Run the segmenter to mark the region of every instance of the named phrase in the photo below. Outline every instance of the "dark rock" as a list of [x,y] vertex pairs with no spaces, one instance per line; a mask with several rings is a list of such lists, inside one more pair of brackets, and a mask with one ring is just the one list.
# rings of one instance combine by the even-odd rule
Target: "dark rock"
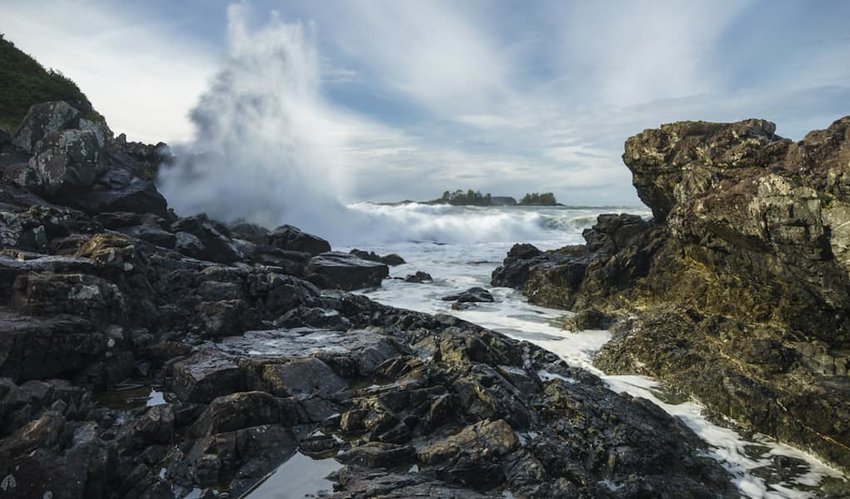
[[350,254],[338,252],[331,252],[322,254],[311,259],[307,266],[307,279],[323,288],[350,290],[380,286],[383,279],[389,276],[389,271],[386,264],[364,260]]
[[416,452],[413,447],[379,442],[371,442],[341,453],[337,455],[336,459],[342,463],[373,468],[396,468],[411,464],[414,460],[416,456]]
[[491,302],[495,301],[491,293],[483,288],[478,287],[474,287],[460,293],[449,295],[440,298],[444,301],[454,301],[458,303],[470,303]]
[[169,218],[166,200],[157,190],[153,181],[141,179],[127,170],[117,169],[110,169],[105,174],[98,178],[97,182],[85,196],[75,199],[72,204],[90,213],[99,213],[117,211],[124,211],[144,214],[149,213],[165,218]]
[[13,144],[29,153],[34,153],[39,143],[50,133],[66,129],[72,126],[79,117],[79,111],[64,101],[42,103],[32,106],[16,132],[12,140]]
[[407,275],[404,279],[405,282],[413,283],[417,283],[432,282],[433,280],[432,276],[426,272],[420,271],[415,272],[417,273]]
[[589,308],[578,312],[567,320],[565,324],[565,329],[575,331],[607,329],[613,322],[613,318],[607,314],[593,308]]
[[192,434],[199,437],[234,431],[252,427],[264,425],[281,424],[287,427],[295,426],[301,422],[299,411],[300,407],[290,400],[278,398],[264,392],[256,391],[236,393],[219,397],[214,399],[194,424],[191,430]]
[[383,263],[390,266],[397,266],[406,263],[402,257],[396,254],[390,254],[382,256],[370,251],[369,252],[357,249],[353,249],[349,252],[361,259]]
[[316,256],[331,251],[331,246],[327,241],[317,236],[303,232],[296,227],[289,225],[283,225],[278,227],[268,235],[268,245],[284,250],[303,252]]
[[278,396],[297,396],[316,395],[327,397],[347,388],[348,384],[340,378],[321,360],[315,358],[293,359],[283,364],[270,364],[265,366],[262,372],[262,379],[269,387],[270,392]]
[[[211,220],[204,214],[194,216],[181,219],[172,224],[172,231],[176,233],[178,251],[185,251],[188,256],[225,264],[240,260],[241,256],[234,247],[230,238],[228,229],[222,224]],[[189,237],[184,234],[193,236]]]
[[232,237],[242,239],[250,242],[256,245],[267,245],[268,243],[270,231],[267,229],[258,225],[245,222],[241,222],[232,225],[229,227]]
[[336,310],[330,309],[310,307],[299,307],[291,310],[274,321],[275,326],[280,327],[302,327],[319,328],[335,330],[348,330],[351,326],[351,322]]
[[207,403],[219,396],[241,391],[245,385],[242,370],[233,360],[228,357],[208,352],[201,352],[188,359],[177,362],[173,365],[172,370],[171,390],[183,401]]

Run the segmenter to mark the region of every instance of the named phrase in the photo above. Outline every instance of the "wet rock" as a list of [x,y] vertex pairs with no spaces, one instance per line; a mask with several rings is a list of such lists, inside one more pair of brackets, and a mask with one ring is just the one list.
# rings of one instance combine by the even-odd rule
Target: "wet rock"
[[406,263],[402,257],[396,254],[390,254],[382,256],[372,251],[367,252],[367,251],[357,249],[353,249],[349,252],[361,259],[383,263],[390,266],[397,266]]
[[43,318],[22,315],[6,310],[0,310],[0,376],[7,376],[16,381],[23,381],[31,379],[44,379],[64,375],[69,376],[81,370],[107,350],[108,341],[105,335],[96,331],[89,322],[79,317],[64,315],[55,315]]
[[274,321],[274,324],[279,327],[302,327],[319,328],[337,330],[348,330],[351,326],[351,322],[336,310],[330,309],[310,307],[299,307],[291,310]]
[[433,280],[432,276],[426,272],[420,271],[415,272],[417,273],[407,275],[404,279],[405,282],[413,283],[417,283],[432,282]]
[[256,245],[267,245],[270,232],[269,230],[258,225],[245,222],[241,222],[231,225],[229,228],[232,235],[235,238],[243,239]]
[[470,303],[493,302],[495,301],[491,293],[483,288],[478,287],[474,287],[457,294],[448,295],[441,298],[444,301],[454,301],[458,303]]
[[149,213],[165,218],[169,217],[166,200],[158,191],[153,181],[142,179],[125,170],[113,168],[98,178],[97,182],[86,196],[75,199],[72,204],[90,213],[99,213],[117,211],[124,211],[144,214]]
[[331,246],[327,241],[317,236],[303,232],[296,227],[289,225],[283,225],[278,227],[268,235],[268,245],[272,246],[279,249],[292,251],[305,252],[315,256],[331,251]]
[[565,329],[576,331],[592,330],[607,329],[613,322],[613,318],[609,315],[595,309],[589,308],[576,313],[565,322]]
[[188,359],[176,362],[172,368],[173,373],[170,387],[179,398],[184,401],[207,403],[219,396],[243,390],[245,386],[242,369],[228,357],[210,352],[201,352]]
[[264,392],[256,391],[236,393],[218,397],[211,402],[192,427],[191,431],[194,436],[205,436],[234,431],[257,426],[279,424],[288,427],[295,426],[301,422],[300,412],[300,406],[291,400],[278,398]]
[[389,271],[386,264],[368,261],[346,253],[334,252],[322,254],[311,259],[307,266],[307,279],[323,288],[349,290],[374,287],[379,287],[383,279],[389,276]]
[[[202,214],[181,219],[173,223],[171,228],[177,235],[177,250],[185,250],[189,256],[220,263],[231,263],[240,260],[241,256],[234,247],[230,239],[228,230],[223,224],[210,220],[206,215]],[[181,234],[191,234],[191,238]]]
[[379,442],[371,442],[341,453],[337,455],[336,459],[342,463],[373,468],[392,468],[401,467],[411,464],[414,460],[416,456],[416,451],[413,447]]
[[327,364],[318,359],[312,358],[294,359],[283,364],[270,364],[265,366],[262,373],[262,378],[269,386],[270,392],[278,396],[299,396],[316,395],[327,397],[347,388],[348,384],[334,373]]

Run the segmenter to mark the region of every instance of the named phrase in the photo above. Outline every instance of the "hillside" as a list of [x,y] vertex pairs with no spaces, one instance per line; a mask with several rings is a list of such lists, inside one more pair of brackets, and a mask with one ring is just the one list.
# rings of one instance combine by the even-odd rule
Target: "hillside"
[[11,41],[7,40],[0,33],[0,128],[11,133],[18,126],[31,106],[43,102],[64,100],[82,112],[83,116],[93,121],[104,122],[103,117],[94,110],[90,101],[74,82],[57,71],[50,69],[46,69],[33,58],[16,47]]

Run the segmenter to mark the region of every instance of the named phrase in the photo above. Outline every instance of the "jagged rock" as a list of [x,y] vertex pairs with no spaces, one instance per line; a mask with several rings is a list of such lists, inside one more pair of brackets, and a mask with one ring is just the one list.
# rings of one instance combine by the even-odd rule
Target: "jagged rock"
[[278,327],[302,327],[319,328],[335,330],[348,330],[351,326],[351,322],[337,311],[338,310],[313,307],[298,307],[275,319],[274,324]]
[[81,209],[91,213],[99,213],[115,211],[125,211],[143,214],[148,213],[164,218],[168,218],[167,204],[164,198],[158,191],[152,181],[142,179],[125,170],[113,168],[98,178],[97,182],[86,195],[74,200],[73,204]]
[[287,427],[291,427],[301,423],[300,406],[292,400],[275,397],[267,393],[258,391],[249,391],[230,394],[218,397],[213,400],[193,425],[191,431],[193,435],[200,437],[239,430],[262,425],[281,424]]
[[386,264],[390,266],[397,266],[406,263],[402,257],[394,253],[382,256],[370,250],[369,252],[357,249],[352,249],[350,253],[362,259]]
[[263,227],[250,223],[242,222],[234,224],[229,227],[231,233],[233,237],[245,240],[257,245],[267,245],[269,240],[270,231]]
[[171,388],[181,400],[193,402],[209,402],[219,396],[241,391],[245,385],[241,368],[232,360],[228,357],[207,352],[201,352],[188,359],[177,362],[173,365],[173,378],[171,382]]
[[565,322],[565,329],[576,331],[607,329],[613,322],[613,318],[607,314],[593,308],[590,308],[579,311]]
[[268,235],[268,244],[279,249],[292,251],[305,252],[315,256],[331,251],[331,246],[327,241],[317,236],[303,232],[296,227],[289,225],[283,225],[278,227]]
[[63,130],[71,126],[79,116],[79,111],[64,101],[42,103],[32,106],[11,140],[13,144],[29,153],[34,153],[39,142],[52,132]]
[[350,290],[380,286],[383,279],[389,276],[389,270],[386,264],[364,260],[350,254],[338,252],[328,252],[312,258],[307,266],[306,273],[308,280],[323,288]]
[[460,293],[445,296],[441,298],[444,301],[453,301],[459,303],[470,303],[495,302],[494,298],[490,292],[483,288],[478,287],[474,287]]
[[407,275],[404,279],[405,282],[414,283],[421,283],[434,281],[431,275],[425,272],[421,271],[417,271],[416,273]]
[[[233,245],[227,228],[223,224],[210,220],[204,213],[175,221],[170,228],[176,233],[178,251],[186,251],[186,254],[193,257],[220,263],[232,263],[240,259],[240,255]],[[189,237],[180,234],[187,234],[193,237]]]
[[627,141],[623,160],[631,170],[639,196],[653,211],[655,221],[645,222],[634,216],[604,216],[585,234],[586,246],[565,250],[574,254],[556,263],[554,256],[532,266],[522,291],[535,303],[634,317],[617,327],[616,337],[599,351],[594,362],[611,373],[640,373],[661,378],[677,392],[696,396],[708,409],[734,419],[746,427],[807,448],[841,466],[850,466],[850,440],[843,428],[848,418],[845,383],[835,380],[846,372],[846,351],[850,345],[850,268],[846,254],[850,210],[847,202],[850,161],[850,117],[845,117],[795,143],[774,135],[774,124],[759,119],[732,123],[681,122],[642,132]]
[[12,180],[21,186],[42,194],[49,198],[70,197],[87,190],[92,186],[98,173],[100,147],[94,134],[88,131],[76,130],[63,130],[50,133],[40,141],[34,155],[29,162],[28,169]]
[[265,366],[262,373],[262,378],[268,385],[272,394],[284,397],[288,396],[309,395],[316,394],[324,397],[328,397],[347,388],[347,383],[336,375],[325,363],[316,358],[307,358],[303,359],[295,359],[283,364],[270,364]]

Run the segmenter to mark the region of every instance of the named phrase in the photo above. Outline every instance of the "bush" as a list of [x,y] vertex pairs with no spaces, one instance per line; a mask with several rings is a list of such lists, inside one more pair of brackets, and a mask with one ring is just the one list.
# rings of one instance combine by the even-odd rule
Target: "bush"
[[74,82],[58,71],[46,69],[33,58],[20,50],[10,41],[6,40],[0,33],[0,128],[12,133],[16,129],[32,105],[49,101],[63,100],[79,110],[85,118],[103,123],[104,118],[94,110],[89,100]]

